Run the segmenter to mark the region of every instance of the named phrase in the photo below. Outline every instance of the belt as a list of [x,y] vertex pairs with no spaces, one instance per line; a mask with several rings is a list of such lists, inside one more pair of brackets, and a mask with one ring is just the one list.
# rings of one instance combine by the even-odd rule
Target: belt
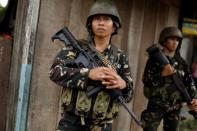
[[112,119],[100,120],[88,118],[86,118],[82,116],[78,116],[72,112],[65,112],[64,115],[63,119],[65,119],[65,120],[70,122],[70,123],[83,125],[90,126],[95,125],[100,126],[102,127],[106,125],[104,124],[108,124],[113,122],[113,121]]

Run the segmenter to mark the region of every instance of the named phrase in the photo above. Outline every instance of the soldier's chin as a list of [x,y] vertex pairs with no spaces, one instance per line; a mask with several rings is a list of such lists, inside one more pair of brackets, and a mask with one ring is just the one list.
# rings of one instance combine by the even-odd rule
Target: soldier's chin
[[173,47],[172,46],[171,51],[174,51],[174,53],[177,49],[177,47]]

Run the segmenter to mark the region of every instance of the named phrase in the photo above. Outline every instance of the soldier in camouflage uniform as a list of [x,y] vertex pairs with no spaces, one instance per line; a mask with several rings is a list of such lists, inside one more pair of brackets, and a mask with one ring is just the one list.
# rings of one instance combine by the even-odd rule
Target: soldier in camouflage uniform
[[105,90],[100,91],[99,93],[89,98],[86,94],[87,88],[93,83],[94,88],[99,85],[94,83],[98,83],[103,84],[106,90],[116,89],[120,89],[125,99],[125,102],[129,102],[131,100],[133,92],[133,83],[130,72],[128,58],[126,54],[112,44],[111,39],[112,35],[117,34],[118,29],[121,27],[121,21],[116,7],[112,1],[105,1],[97,0],[93,5],[90,10],[89,17],[88,15],[86,26],[89,33],[89,37],[88,41],[79,41],[79,43],[83,45],[88,44],[92,45],[96,50],[104,55],[116,68],[114,71],[114,69],[102,66],[91,69],[85,67],[67,66],[65,63],[73,62],[77,58],[78,52],[70,46],[65,47],[57,56],[51,68],[50,73],[50,79],[59,85],[63,86],[62,99],[64,112],[62,117],[59,123],[58,130],[63,131],[90,131],[96,128],[99,128],[103,131],[111,131],[113,119],[116,117],[119,110],[119,105],[118,101],[114,100],[109,95]]
[[197,91],[193,81],[187,64],[181,57],[179,53],[179,49],[181,44],[182,38],[182,34],[178,28],[174,27],[167,27],[162,30],[160,35],[159,42],[162,47],[163,45],[163,51],[166,56],[171,63],[163,67],[160,64],[150,57],[147,61],[143,76],[144,90],[144,94],[148,100],[148,104],[146,109],[142,113],[141,117],[144,125],[144,131],[156,131],[162,119],[163,119],[163,127],[164,131],[177,131],[179,119],[180,110],[182,106],[182,102],[184,102],[184,99],[180,91],[176,87],[172,77],[176,72],[180,77],[193,99],[189,108],[197,111]]

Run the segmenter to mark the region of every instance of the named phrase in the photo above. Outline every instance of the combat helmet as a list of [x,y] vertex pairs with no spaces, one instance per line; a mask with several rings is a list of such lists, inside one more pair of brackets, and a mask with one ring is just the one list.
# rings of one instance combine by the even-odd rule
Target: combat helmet
[[93,16],[100,14],[104,14],[109,15],[111,16],[114,23],[116,27],[116,31],[115,34],[117,33],[117,29],[121,28],[121,19],[116,6],[114,2],[112,1],[114,0],[97,0],[91,7],[87,18],[86,25],[88,31],[90,32],[91,30],[91,24]]
[[160,34],[159,38],[159,42],[163,47],[163,45],[165,41],[168,37],[178,37],[179,39],[180,44],[181,42],[183,37],[181,31],[176,27],[168,27],[164,28]]

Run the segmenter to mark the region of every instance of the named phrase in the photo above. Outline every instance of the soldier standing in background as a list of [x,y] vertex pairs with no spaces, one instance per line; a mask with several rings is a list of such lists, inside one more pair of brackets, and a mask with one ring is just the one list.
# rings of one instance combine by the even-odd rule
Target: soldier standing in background
[[[129,102],[131,100],[133,93],[133,83],[130,72],[128,58],[126,54],[112,44],[111,39],[113,35],[117,34],[118,30],[121,26],[121,20],[118,12],[116,7],[112,1],[108,0],[97,0],[91,8],[87,19],[86,26],[89,33],[89,37],[88,41],[79,41],[79,45],[80,44],[84,46],[88,44],[92,46],[99,52],[105,56],[116,68],[114,71],[114,69],[102,66],[91,69],[84,67],[68,66],[65,63],[73,62],[78,56],[78,52],[70,46],[63,48],[61,52],[57,56],[51,68],[50,73],[50,79],[59,85],[63,86],[62,100],[63,102],[63,115],[59,123],[58,130],[61,131],[90,131],[97,127],[98,127],[103,131],[111,131],[112,127],[112,120],[116,117],[119,110],[119,106],[118,101],[114,100],[110,96],[105,90],[120,89],[125,99],[125,102]],[[86,91],[89,86],[98,86],[95,83],[99,83],[105,86],[106,89],[99,92],[98,94],[91,97],[86,96]],[[94,83],[93,85],[90,84]]]
[[180,90],[177,89],[172,77],[176,72],[187,88],[190,95],[193,99],[189,108],[193,110],[197,111],[197,91],[188,66],[184,60],[180,57],[179,50],[181,44],[182,38],[182,33],[178,28],[174,27],[165,27],[160,34],[159,43],[163,48],[163,52],[166,56],[170,63],[170,64],[163,66],[159,63],[150,57],[147,61],[143,76],[144,90],[144,94],[148,101],[147,109],[143,111],[141,116],[143,123],[144,127],[144,131],[157,131],[158,126],[163,118],[163,126],[164,131],[177,131],[179,119],[180,110],[184,101],[183,95],[181,94]]

